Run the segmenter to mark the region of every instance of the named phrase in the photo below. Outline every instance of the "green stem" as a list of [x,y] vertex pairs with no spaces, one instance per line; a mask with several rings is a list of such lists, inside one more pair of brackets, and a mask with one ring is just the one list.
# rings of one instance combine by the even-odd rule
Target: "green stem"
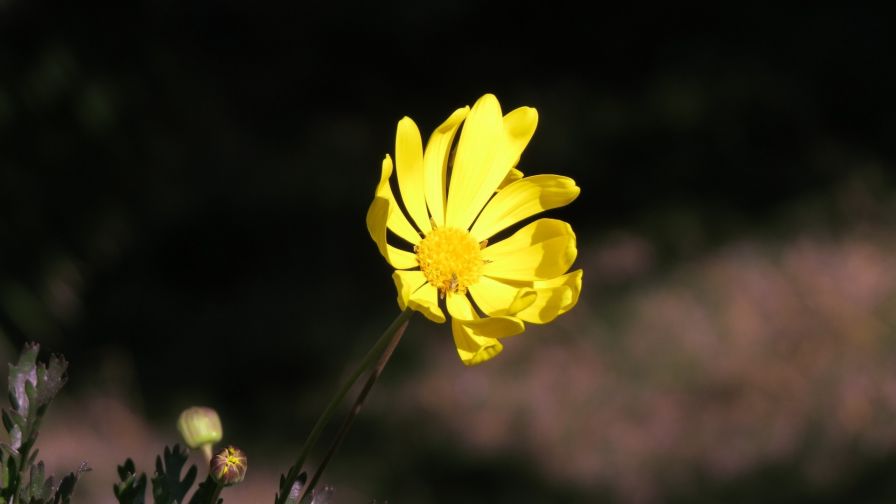
[[353,422],[359,413],[370,391],[385,367],[398,344],[407,326],[407,321],[395,332],[377,363],[372,370],[364,386],[360,392],[349,414],[344,421],[324,458],[310,480],[302,489],[297,502],[301,503],[304,496],[311,495],[324,470],[347,434]]
[[280,496],[276,504],[284,504],[294,483],[297,479],[308,455],[313,448],[325,427],[329,422],[338,406],[361,375],[368,370],[382,353],[397,331],[409,320],[413,313],[409,308],[399,314],[364,357],[360,364],[342,385],[330,401],[323,412],[317,420],[306,440],[295,463],[290,469],[281,488]]
[[224,483],[216,481],[216,486],[213,492],[209,501],[209,504],[217,504],[221,493],[224,487]]

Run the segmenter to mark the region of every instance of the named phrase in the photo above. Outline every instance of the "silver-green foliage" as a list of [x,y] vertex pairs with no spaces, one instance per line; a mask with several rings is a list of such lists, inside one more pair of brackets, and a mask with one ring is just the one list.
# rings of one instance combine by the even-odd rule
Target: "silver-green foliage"
[[[35,462],[38,452],[35,448],[41,422],[51,402],[65,384],[67,363],[61,356],[51,356],[46,364],[38,361],[39,345],[27,343],[16,364],[10,364],[9,381],[9,408],[2,409],[2,423],[9,436],[9,443],[0,443],[0,504],[54,504],[69,503],[76,483],[81,474],[89,470],[85,463],[78,470],[67,475],[56,485],[52,476],[46,477],[43,462]],[[27,472],[28,476],[27,484],[22,476]]]

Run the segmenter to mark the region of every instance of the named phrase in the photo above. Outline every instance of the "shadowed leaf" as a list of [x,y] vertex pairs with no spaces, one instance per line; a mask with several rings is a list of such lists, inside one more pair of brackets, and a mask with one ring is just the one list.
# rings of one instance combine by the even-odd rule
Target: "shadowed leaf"
[[179,445],[175,445],[173,449],[166,446],[163,452],[163,456],[156,457],[156,473],[152,480],[153,495],[156,504],[180,503],[193,484],[196,478],[197,470],[195,465],[191,466],[186,473],[183,480],[180,479],[180,474],[188,458],[188,453]]
[[145,491],[147,483],[147,479],[144,473],[137,474],[134,462],[130,459],[127,459],[124,464],[117,467],[120,483],[114,484],[113,489],[114,495],[120,504],[145,504]]

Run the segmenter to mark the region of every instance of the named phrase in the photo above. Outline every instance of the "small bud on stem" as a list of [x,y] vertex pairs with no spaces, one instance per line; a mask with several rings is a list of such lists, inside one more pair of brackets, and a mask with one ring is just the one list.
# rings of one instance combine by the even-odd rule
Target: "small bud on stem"
[[206,407],[192,407],[183,411],[178,419],[177,426],[186,444],[193,449],[201,448],[207,461],[212,460],[212,446],[223,438],[223,431],[219,415],[214,409]]
[[248,465],[246,456],[244,452],[238,448],[233,446],[229,446],[215,454],[210,463],[210,473],[216,481],[225,486],[229,486],[240,483],[245,477]]

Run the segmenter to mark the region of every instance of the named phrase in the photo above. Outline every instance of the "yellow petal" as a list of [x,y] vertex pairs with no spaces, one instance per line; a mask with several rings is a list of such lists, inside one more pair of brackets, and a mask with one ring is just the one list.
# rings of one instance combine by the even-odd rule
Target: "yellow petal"
[[398,124],[396,139],[396,159],[398,183],[404,205],[410,216],[417,225],[419,229],[425,233],[431,230],[431,226],[424,196],[423,153],[421,136],[415,123],[408,117],[404,117]]
[[490,316],[515,315],[535,302],[537,295],[535,290],[527,286],[513,286],[482,275],[478,282],[468,287],[469,291],[477,305],[483,312]]
[[427,282],[424,275],[420,270],[414,271],[395,271],[392,276],[394,282],[398,293],[398,305],[401,310],[406,309],[412,294],[420,288],[423,284]]
[[452,333],[458,354],[464,365],[469,366],[477,365],[487,361],[499,354],[503,349],[503,344],[497,339],[478,335],[470,328],[466,326],[457,319],[452,319]]
[[452,317],[452,332],[459,355],[464,364],[470,366],[485,362],[501,352],[503,345],[497,339],[521,333],[525,327],[522,321],[514,317],[504,316],[479,318],[469,301],[464,295],[454,294],[449,294],[445,302]]
[[444,323],[447,319],[438,304],[438,292],[436,288],[430,284],[426,283],[412,294],[409,300],[408,304],[412,309],[421,313],[430,320],[437,323]]
[[367,224],[368,232],[375,242],[380,252],[390,265],[398,269],[407,269],[419,266],[418,265],[415,254],[393,247],[386,242],[386,236],[387,222],[390,216],[390,212],[400,211],[393,207],[386,198],[377,196],[369,207],[366,220]]
[[500,231],[524,219],[543,211],[563,206],[574,200],[580,194],[580,189],[571,178],[555,175],[536,175],[518,180],[512,183],[496,194],[483,210],[470,232],[478,242],[484,240]]
[[487,186],[491,184],[491,193],[510,170],[510,165],[502,168],[493,166],[504,143],[504,129],[500,106],[496,98],[490,94],[486,94],[476,102],[469,113],[461,133],[453,166],[447,198],[446,215],[446,226],[467,230],[475,215],[481,210],[484,200],[477,205],[481,192],[488,190]]
[[521,319],[528,322],[542,324],[550,322],[576,305],[581,290],[582,276],[582,270],[577,270],[568,274],[549,280],[534,282],[534,288],[537,295],[536,301],[515,315]]
[[[534,133],[538,119],[537,110],[529,107],[521,107],[500,118],[501,110],[497,100],[493,95],[485,95],[475,103],[460,139],[448,200],[448,214],[446,220],[448,226],[467,229],[519,160],[520,156]],[[459,174],[460,196],[453,200],[455,174]]]
[[433,132],[427,144],[423,157],[425,195],[430,214],[437,226],[444,226],[445,218],[446,190],[446,178],[449,154],[456,133],[469,112],[469,107],[465,107],[455,111],[448,119]]
[[479,318],[470,302],[464,294],[453,293],[449,292],[446,298],[446,306],[451,316],[455,318],[468,321]]
[[421,240],[420,236],[416,229],[411,225],[399,207],[392,192],[389,182],[393,169],[392,159],[387,154],[382,163],[381,177],[376,190],[376,196],[387,200],[392,209],[388,216],[387,227],[399,236],[414,245],[418,244]]
[[517,166],[521,155],[531,139],[537,126],[538,118],[538,114],[536,109],[529,107],[521,107],[512,111],[505,116],[503,120],[505,132],[505,144],[501,154],[500,164],[507,166],[508,170]]
[[505,177],[505,178],[500,184],[497,190],[499,191],[511,184],[511,183],[523,178],[524,174],[516,168],[512,168]]
[[446,299],[446,306],[453,319],[458,321],[475,334],[485,337],[500,338],[511,336],[521,333],[525,327],[522,321],[515,317],[509,316],[499,316],[480,318],[465,295],[453,293],[449,293]]
[[402,311],[408,307],[423,314],[427,318],[437,323],[445,322],[445,316],[438,304],[438,291],[428,283],[424,275],[420,270],[414,271],[396,271],[392,274],[398,295],[398,301],[399,307]]
[[565,273],[572,264],[577,254],[575,236],[569,224],[559,220],[542,218],[520,229],[510,237],[487,247],[482,252],[482,257],[486,262],[481,273],[494,278],[525,281],[552,279]]

